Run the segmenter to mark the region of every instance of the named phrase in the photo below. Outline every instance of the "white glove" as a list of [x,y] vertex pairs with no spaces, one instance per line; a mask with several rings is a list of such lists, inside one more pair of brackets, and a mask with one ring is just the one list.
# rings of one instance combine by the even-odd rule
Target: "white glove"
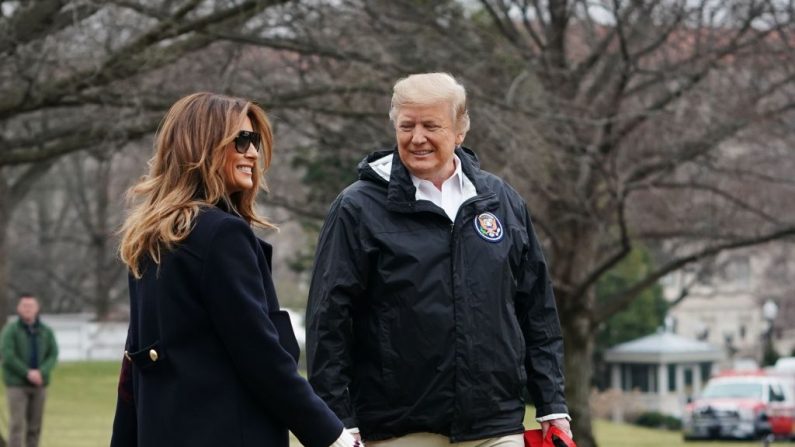
[[330,447],[364,447],[364,443],[356,440],[352,434],[348,430],[344,429],[343,430],[339,437]]

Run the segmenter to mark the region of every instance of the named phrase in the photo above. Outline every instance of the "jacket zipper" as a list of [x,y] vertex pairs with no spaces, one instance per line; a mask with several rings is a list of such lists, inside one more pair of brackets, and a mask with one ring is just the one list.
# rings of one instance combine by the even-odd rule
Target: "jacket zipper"
[[[457,282],[455,277],[456,251],[456,240],[455,227],[458,220],[463,220],[463,210],[468,206],[474,203],[492,198],[496,194],[492,192],[488,194],[475,196],[466,200],[461,204],[454,220],[450,225],[450,247],[451,278],[451,298],[453,306],[453,317],[455,322],[454,326],[456,329],[456,341],[458,338],[458,333],[456,297],[456,290]],[[460,417],[458,397],[459,390],[457,388],[457,361],[458,355],[457,350],[454,350],[453,373],[454,399],[453,403],[454,407],[453,420],[451,421],[450,440],[453,442],[458,442],[458,436],[454,431],[454,427],[458,428],[456,422]]]

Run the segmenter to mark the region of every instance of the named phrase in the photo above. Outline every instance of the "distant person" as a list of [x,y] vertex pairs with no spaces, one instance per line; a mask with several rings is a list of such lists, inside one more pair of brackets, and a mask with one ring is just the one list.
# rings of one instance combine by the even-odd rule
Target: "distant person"
[[272,139],[271,128],[263,108],[244,99],[209,93],[196,93],[180,99],[171,107],[158,130],[148,175],[129,191],[136,203],[124,223],[120,254],[129,269],[130,323],[120,378],[111,447],[288,447],[288,428],[307,447],[351,447],[357,443],[297,370],[298,346],[287,313],[280,309],[271,275],[271,246],[256,237],[250,225],[269,228],[274,226],[255,212],[255,198],[264,184],[264,173],[271,161]]
[[564,391],[562,336],[547,265],[523,199],[500,178],[481,169],[475,153],[461,146],[469,127],[465,88],[446,73],[425,73],[406,77],[395,84],[389,116],[394,125],[396,141],[394,148],[370,154],[359,165],[359,180],[344,190],[331,206],[319,239],[307,311],[307,353],[310,382],[348,427],[359,432],[369,446],[412,447],[438,446],[523,447],[524,390],[528,389],[543,431],[553,425],[570,434]]
[[17,307],[18,319],[7,324],[0,336],[0,348],[2,356],[3,374],[9,408],[9,447],[37,447],[39,443],[46,397],[46,389],[49,384],[51,372],[57,363],[58,349],[53,330],[39,320],[39,303],[32,294],[24,293],[19,296]]

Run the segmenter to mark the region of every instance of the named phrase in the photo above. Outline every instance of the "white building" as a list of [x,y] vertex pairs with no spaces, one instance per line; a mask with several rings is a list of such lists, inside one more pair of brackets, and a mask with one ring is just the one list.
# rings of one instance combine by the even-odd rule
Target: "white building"
[[[795,345],[795,320],[792,314],[795,309],[795,287],[792,280],[795,276],[795,267],[786,253],[782,253],[787,247],[762,246],[754,249],[728,253],[718,258],[708,272],[679,271],[666,277],[662,282],[666,298],[675,304],[669,312],[676,333],[686,337],[702,340],[725,348],[729,358],[747,357],[761,360],[765,337],[772,336],[774,346],[780,355],[789,355]],[[687,297],[675,303],[685,289]],[[770,312],[772,304],[778,312]]]
[[612,390],[621,390],[622,399],[616,399],[611,412],[613,420],[622,421],[626,408],[633,408],[637,411],[654,411],[679,417],[687,398],[699,394],[704,384],[712,374],[716,364],[725,359],[722,347],[663,331],[618,345],[605,352],[605,362],[610,365]]

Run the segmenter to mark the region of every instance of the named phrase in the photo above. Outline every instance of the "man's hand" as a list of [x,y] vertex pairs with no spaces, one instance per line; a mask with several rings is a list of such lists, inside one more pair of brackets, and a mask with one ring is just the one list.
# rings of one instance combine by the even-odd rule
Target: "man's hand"
[[547,433],[550,427],[554,425],[559,429],[565,433],[571,438],[573,439],[573,434],[572,434],[569,421],[565,418],[560,418],[558,419],[553,419],[548,421],[540,422],[543,438],[546,438]]
[[39,370],[35,369],[32,369],[27,372],[27,380],[32,384],[35,386],[39,387],[43,385],[43,379],[41,374]]

